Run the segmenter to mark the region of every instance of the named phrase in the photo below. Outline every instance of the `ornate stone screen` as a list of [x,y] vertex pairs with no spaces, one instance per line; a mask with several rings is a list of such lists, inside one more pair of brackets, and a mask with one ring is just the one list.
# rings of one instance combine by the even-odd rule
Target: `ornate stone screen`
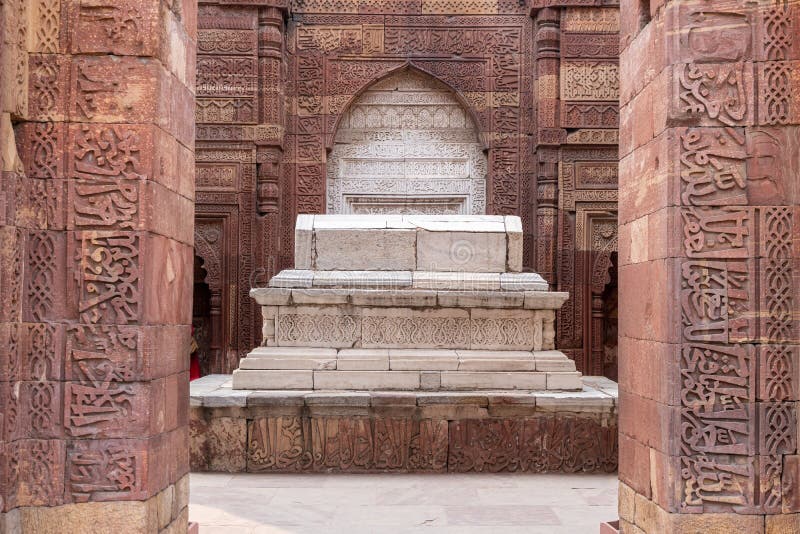
[[376,83],[359,97],[340,121],[327,167],[327,212],[334,213],[484,214],[486,209],[486,186],[487,160],[472,118],[448,87],[427,74],[410,69],[400,71]]

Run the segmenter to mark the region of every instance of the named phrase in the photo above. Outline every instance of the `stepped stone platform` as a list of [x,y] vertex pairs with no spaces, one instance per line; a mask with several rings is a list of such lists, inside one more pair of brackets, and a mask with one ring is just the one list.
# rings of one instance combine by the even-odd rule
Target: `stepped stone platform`
[[553,292],[537,273],[522,273],[522,227],[518,217],[486,216],[315,216],[301,216],[297,223],[295,269],[280,272],[266,287],[252,290],[251,295],[263,308],[263,344],[243,359],[232,377],[206,377],[191,384],[191,458],[193,470],[305,472],[322,471],[546,472],[613,471],[617,468],[617,385],[605,378],[582,378],[572,361],[554,348],[554,315],[568,294]]
[[264,345],[252,351],[233,374],[234,389],[261,389],[449,391],[468,390],[581,390],[581,378],[572,361],[553,347],[555,311],[566,301],[568,294],[548,291],[548,284],[537,273],[522,273],[522,229],[518,216],[425,216],[381,215],[365,216],[301,215],[297,221],[295,257],[297,269],[283,271],[270,280],[269,287],[252,289],[251,296],[262,306]]
[[603,377],[585,377],[579,391],[379,391],[233,390],[231,375],[210,375],[190,383],[190,455],[192,471],[241,472],[614,472],[617,467],[617,384]]

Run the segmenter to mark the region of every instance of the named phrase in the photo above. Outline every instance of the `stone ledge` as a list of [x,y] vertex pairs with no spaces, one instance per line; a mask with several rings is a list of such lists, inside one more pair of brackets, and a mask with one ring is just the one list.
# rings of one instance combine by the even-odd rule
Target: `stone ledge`
[[314,390],[232,390],[232,377],[228,375],[210,375],[194,381],[190,384],[190,402],[192,407],[215,408],[287,407],[332,406],[340,407],[348,404],[348,399],[352,400],[351,406],[363,407],[454,405],[474,404],[483,407],[491,405],[513,405],[529,412],[532,416],[537,412],[612,413],[616,411],[617,402],[616,383],[604,377],[584,377],[583,390],[571,392],[533,391],[493,391],[489,390],[473,391],[336,391]]
[[[475,307],[486,306],[489,299],[504,298],[506,302],[499,302],[495,307],[519,307],[526,293],[531,292],[558,297],[561,293],[550,292],[548,283],[537,273],[491,273],[469,272],[403,271],[319,271],[290,269],[282,271],[270,280],[269,287],[252,288],[250,294],[259,304],[268,306],[288,305],[291,297],[295,304],[346,302],[341,296],[360,291],[358,298],[363,299],[369,296],[369,292],[381,289],[385,295],[387,289],[396,292],[395,298],[403,298],[410,301],[418,300],[426,302],[412,305],[429,306],[435,292],[439,292],[440,306],[460,306]],[[461,297],[464,303],[452,304],[455,297]],[[348,299],[357,305],[353,298],[351,294]],[[391,306],[397,304],[374,304]]]

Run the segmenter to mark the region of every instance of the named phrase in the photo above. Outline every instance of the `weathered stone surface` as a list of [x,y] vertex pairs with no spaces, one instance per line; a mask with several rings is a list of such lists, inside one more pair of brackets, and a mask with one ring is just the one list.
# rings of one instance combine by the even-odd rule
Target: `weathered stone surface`
[[506,261],[507,247],[505,234],[484,232],[477,233],[432,231],[421,230],[417,234],[417,270],[424,271],[477,272],[489,272],[500,273],[506,271]]
[[417,237],[413,230],[373,230],[315,229],[314,234],[314,268],[318,270],[384,270],[391,271],[416,270],[416,257]]
[[248,370],[240,369],[233,372],[233,384],[236,389],[314,389],[314,384],[313,375],[314,371],[310,370]]

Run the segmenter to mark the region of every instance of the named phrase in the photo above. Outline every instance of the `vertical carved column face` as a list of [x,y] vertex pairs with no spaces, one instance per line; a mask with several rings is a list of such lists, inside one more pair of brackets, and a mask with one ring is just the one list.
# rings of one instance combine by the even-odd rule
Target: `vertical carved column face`
[[328,163],[328,213],[379,213],[478,214],[485,213],[487,160],[472,119],[449,88],[426,74],[406,69],[377,83],[360,96],[342,118]]
[[[781,522],[795,528],[796,517],[778,516],[800,512],[797,457],[798,327],[797,171],[798,167],[798,44],[796,30],[800,17],[797,2],[717,2],[712,6],[690,1],[672,1],[652,12],[653,22],[630,42],[621,59],[622,103],[626,118],[622,133],[620,199],[630,199],[619,238],[630,250],[621,253],[620,344],[623,394],[644,411],[664,413],[674,424],[643,430],[627,421],[620,426],[626,450],[620,471],[624,482],[669,512],[682,515],[682,530],[704,530],[703,514],[724,514],[732,531],[773,532]],[[655,356],[652,369],[632,369],[637,354],[656,354],[661,343],[676,347],[674,355]],[[655,369],[666,369],[666,386],[636,383]],[[636,73],[662,70],[670,76],[640,83]],[[654,190],[646,191],[654,172],[673,197]],[[663,41],[663,57],[646,54]],[[662,288],[650,289],[654,277],[666,280]],[[663,167],[667,152],[674,164]],[[657,241],[663,235],[674,244]],[[649,465],[635,465],[643,457]],[[649,473],[664,473],[651,479]]]

